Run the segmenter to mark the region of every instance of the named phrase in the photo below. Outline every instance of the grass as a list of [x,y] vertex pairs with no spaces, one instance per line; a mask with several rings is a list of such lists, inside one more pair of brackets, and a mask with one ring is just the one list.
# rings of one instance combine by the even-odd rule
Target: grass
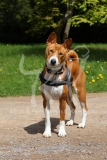
[[[24,95],[39,94],[40,92],[40,82],[38,78],[38,75],[41,71],[45,63],[44,58],[45,44],[27,45],[8,45],[1,44],[0,47],[0,96],[13,96]],[[87,92],[98,92],[107,91],[107,44],[73,44],[73,48],[78,54],[80,58],[80,63],[82,67],[86,73],[87,77],[87,82],[86,86],[87,88]]]
[[[35,74],[35,70],[42,67],[44,62],[44,56],[43,56],[45,45],[10,45],[4,46],[6,45],[0,45],[0,96],[7,96],[26,95],[30,95],[32,94],[32,90],[31,89],[32,85],[35,81],[37,78]],[[23,65],[26,72],[27,70],[28,72],[28,74],[24,74],[24,71],[21,71],[19,68],[19,64],[21,60],[22,56],[23,53],[25,56],[25,60]],[[40,93],[40,92],[37,86],[36,94]]]
[[87,80],[86,87],[88,92],[98,92],[107,91],[107,44],[93,44],[79,45],[79,44],[76,46],[83,46],[81,47],[77,47],[77,50],[76,50],[80,58],[80,64],[84,70],[86,74],[87,78]]

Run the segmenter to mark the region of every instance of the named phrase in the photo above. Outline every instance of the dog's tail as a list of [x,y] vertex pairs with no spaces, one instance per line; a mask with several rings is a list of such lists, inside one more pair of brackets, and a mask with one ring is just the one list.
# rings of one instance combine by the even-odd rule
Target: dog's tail
[[67,60],[69,61],[73,61],[79,63],[79,58],[76,52],[72,50],[70,50],[67,54]]

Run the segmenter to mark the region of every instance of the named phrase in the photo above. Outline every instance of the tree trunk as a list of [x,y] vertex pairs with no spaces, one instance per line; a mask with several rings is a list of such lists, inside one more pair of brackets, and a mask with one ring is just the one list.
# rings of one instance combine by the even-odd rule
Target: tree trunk
[[[63,35],[63,41],[64,41],[68,38],[70,29],[71,27],[71,16],[69,19],[68,17],[65,28]],[[71,13],[72,13],[72,12],[71,11]]]
[[68,38],[71,25],[71,21],[73,10],[73,4],[74,4],[76,0],[66,0],[67,10],[64,16],[59,22],[57,26],[55,31],[57,35],[57,40],[60,44],[61,40],[61,36],[60,38],[62,30],[64,26],[65,25],[66,25],[65,28],[63,37],[63,41],[64,41]]
[[64,17],[61,19],[60,20],[55,31],[57,35],[57,42],[60,43],[61,43],[61,33],[63,28],[66,23],[66,19],[67,19],[64,14]]
[[57,29],[56,27],[55,31],[57,35],[57,42],[60,43],[61,43],[61,36],[60,38],[62,30],[65,23],[65,20],[61,19],[58,24]]
[[66,15],[67,19],[65,28],[63,36],[63,41],[64,41],[68,38],[70,29],[71,27],[71,22],[73,11],[73,4],[71,7],[70,5],[75,3],[75,0],[67,0],[67,10]]

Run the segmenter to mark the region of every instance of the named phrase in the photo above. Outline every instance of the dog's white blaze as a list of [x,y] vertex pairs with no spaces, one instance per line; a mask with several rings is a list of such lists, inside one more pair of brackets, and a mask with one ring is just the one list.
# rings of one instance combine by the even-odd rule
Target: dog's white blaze
[[[65,62],[65,61],[61,63],[60,63],[58,58],[57,55],[53,55],[55,56],[50,57],[50,59],[48,59],[46,63],[48,68],[54,71],[58,71],[63,65]],[[56,60],[55,66],[53,66],[51,65],[51,61],[52,59]]]
[[49,60],[49,64],[51,64],[51,60],[53,59],[57,61],[56,62],[55,66],[58,66],[59,62],[58,58],[56,57],[58,56],[52,56]]

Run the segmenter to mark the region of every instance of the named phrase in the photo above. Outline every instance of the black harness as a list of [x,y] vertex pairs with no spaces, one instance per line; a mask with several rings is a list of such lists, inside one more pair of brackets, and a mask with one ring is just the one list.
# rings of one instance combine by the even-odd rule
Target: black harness
[[[67,66],[66,69],[65,80],[63,81],[59,81],[53,80],[55,81],[46,80],[43,76],[42,72],[43,73],[42,71],[39,75],[39,77],[41,82],[46,85],[50,86],[54,86],[67,85],[69,87],[72,85],[73,79],[70,73],[70,71]],[[55,74],[54,72],[54,75],[58,75],[60,73],[61,75],[62,72],[58,70]]]

